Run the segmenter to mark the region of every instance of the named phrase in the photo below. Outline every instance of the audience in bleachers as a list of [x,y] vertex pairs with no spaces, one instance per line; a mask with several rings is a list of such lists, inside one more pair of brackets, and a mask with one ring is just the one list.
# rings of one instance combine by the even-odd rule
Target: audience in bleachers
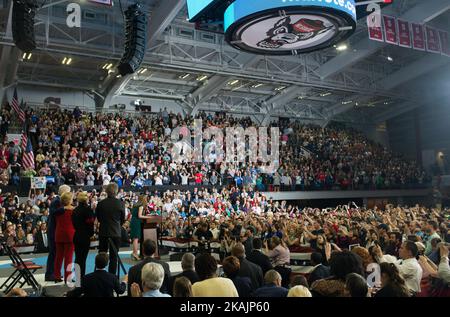
[[[36,166],[34,170],[21,170],[20,146],[12,142],[4,144],[0,151],[0,179],[3,183],[18,184],[20,174],[30,176],[46,176],[49,182],[55,186],[63,184],[82,186],[102,186],[114,181],[121,187],[141,188],[153,185],[186,185],[190,184],[252,186],[261,191],[268,190],[375,189],[423,186],[428,180],[425,174],[414,162],[405,160],[366,138],[357,131],[337,125],[322,128],[298,123],[272,123],[271,126],[279,126],[281,143],[279,169],[273,173],[263,174],[264,164],[247,162],[219,162],[216,138],[204,140],[204,149],[213,149],[210,156],[205,156],[203,163],[194,164],[176,161],[171,152],[172,145],[171,132],[180,127],[180,136],[188,132],[184,126],[191,128],[195,118],[201,118],[203,128],[214,126],[219,128],[256,126],[249,117],[238,118],[221,113],[209,114],[201,112],[194,118],[164,111],[159,115],[134,117],[118,114],[86,113],[79,111],[31,110],[27,112],[28,131],[35,155]],[[250,151],[247,144],[245,150]]]

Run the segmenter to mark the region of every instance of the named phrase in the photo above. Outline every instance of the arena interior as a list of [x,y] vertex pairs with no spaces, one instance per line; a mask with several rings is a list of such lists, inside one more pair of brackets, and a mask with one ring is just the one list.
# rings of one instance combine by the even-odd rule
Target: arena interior
[[377,0],[373,1],[327,0],[0,0],[0,274],[0,297],[236,297],[251,299],[281,297],[372,297],[450,297],[449,241],[450,147],[450,0]]

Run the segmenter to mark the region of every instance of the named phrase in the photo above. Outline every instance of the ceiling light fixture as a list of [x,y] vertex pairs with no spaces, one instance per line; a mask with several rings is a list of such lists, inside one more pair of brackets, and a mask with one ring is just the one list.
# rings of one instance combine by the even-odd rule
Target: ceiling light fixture
[[191,74],[187,73],[183,75],[180,75],[179,78],[181,79],[185,79],[189,77],[190,75]]
[[261,83],[257,83],[259,84],[255,84],[251,87],[254,88],[258,88],[264,85]]
[[204,76],[199,76],[197,79],[197,81],[203,81],[209,77],[206,75],[202,75]]
[[232,86],[233,85],[237,84],[239,81],[240,80],[235,79],[237,80],[230,81],[228,84]]

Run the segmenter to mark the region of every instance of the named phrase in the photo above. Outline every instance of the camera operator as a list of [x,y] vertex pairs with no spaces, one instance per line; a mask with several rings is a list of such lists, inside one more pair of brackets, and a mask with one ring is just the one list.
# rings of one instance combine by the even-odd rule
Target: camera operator
[[197,231],[194,234],[193,238],[198,244],[198,252],[201,253],[208,252],[210,249],[210,243],[213,237],[212,233],[209,229],[208,224],[204,222],[203,222],[198,225]]

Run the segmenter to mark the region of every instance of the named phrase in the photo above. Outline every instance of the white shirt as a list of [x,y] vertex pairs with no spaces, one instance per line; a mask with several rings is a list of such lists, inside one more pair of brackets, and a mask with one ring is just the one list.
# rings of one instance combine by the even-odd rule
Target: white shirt
[[416,259],[412,258],[404,260],[399,260],[395,262],[391,262],[392,258],[383,257],[379,260],[382,262],[387,262],[394,263],[398,269],[400,274],[403,278],[408,289],[416,293],[421,292],[420,283],[423,275],[423,271],[420,265]]
[[445,281],[446,283],[450,283],[450,269],[448,257],[442,257],[440,263],[438,267],[438,273],[439,277]]
[[181,174],[182,185],[187,185],[188,183],[188,175],[186,174]]
[[162,178],[158,176],[156,176],[154,180],[155,180],[155,185],[163,185],[162,180]]
[[105,186],[109,184],[111,180],[111,176],[108,174],[104,174],[102,178],[103,178],[103,185]]

